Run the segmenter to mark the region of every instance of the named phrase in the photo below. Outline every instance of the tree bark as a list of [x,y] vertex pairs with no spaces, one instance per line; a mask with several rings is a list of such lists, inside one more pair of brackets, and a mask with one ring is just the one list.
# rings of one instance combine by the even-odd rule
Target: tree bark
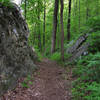
[[80,0],[79,1],[79,32],[80,30]]
[[75,0],[73,0],[73,15],[75,18]]
[[26,11],[27,7],[26,9],[27,6],[27,0],[25,0],[25,6],[24,11],[25,9],[24,13],[25,11],[25,20],[26,18],[27,9]]
[[96,15],[98,16],[100,13],[99,14],[100,9],[99,11],[100,7],[99,5],[100,5],[99,1],[100,2],[99,0],[96,0]]
[[77,9],[78,5],[76,4],[78,4],[77,0],[73,1],[75,2],[75,9],[74,13],[75,11],[75,16],[77,16]]
[[86,22],[88,20],[90,16],[90,12],[89,1],[87,0],[86,3],[86,8],[87,6],[86,11]]
[[57,25],[58,29],[57,27],[58,34],[57,39],[57,48],[60,48],[60,38],[61,40],[60,31],[60,26],[59,17],[59,13],[58,16],[58,20]]
[[43,29],[44,33],[43,31],[43,46],[45,50],[45,29],[46,17],[46,1],[44,0],[44,18]]
[[64,32],[63,19],[63,9],[64,7],[63,0],[60,0],[61,6],[60,12],[60,16],[61,28],[61,58],[63,62],[64,60]]
[[51,52],[52,53],[56,52],[55,51],[56,45],[56,38],[57,26],[57,18],[59,5],[59,0],[55,0],[54,15],[53,22],[53,28],[52,39]]
[[69,42],[71,35],[70,37],[70,33],[71,21],[71,0],[69,0],[69,7],[68,18],[67,31],[67,39]]
[[42,48],[41,43],[41,39],[40,26],[40,13],[39,9],[40,3],[39,5],[39,0],[38,1],[38,47],[41,52]]
[[88,20],[89,16],[89,8],[87,6],[86,13],[86,22]]

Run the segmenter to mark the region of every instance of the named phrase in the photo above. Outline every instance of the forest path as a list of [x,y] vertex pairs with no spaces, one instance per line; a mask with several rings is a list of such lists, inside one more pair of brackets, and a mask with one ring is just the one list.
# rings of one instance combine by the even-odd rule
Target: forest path
[[66,72],[65,68],[61,67],[54,61],[48,60],[49,59],[44,59],[40,62],[36,63],[39,68],[34,74],[33,84],[31,84],[29,88],[22,87],[20,81],[19,84],[15,90],[7,93],[8,94],[5,94],[1,100],[71,100],[71,90],[70,92],[71,86],[71,80],[70,78],[71,72]]

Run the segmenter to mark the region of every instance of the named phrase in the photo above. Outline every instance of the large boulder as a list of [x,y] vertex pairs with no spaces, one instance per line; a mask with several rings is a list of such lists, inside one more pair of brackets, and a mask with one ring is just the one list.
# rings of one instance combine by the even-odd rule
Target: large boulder
[[36,67],[33,61],[35,61],[35,54],[32,50],[32,48],[28,46],[28,38],[29,30],[25,21],[21,14],[19,7],[15,4],[12,3],[9,5],[8,6],[1,3],[0,4],[0,95],[1,95],[6,91],[15,87],[17,82],[18,78],[28,75],[32,73]]
[[68,54],[72,54],[71,55],[67,60],[70,62],[74,62],[73,61],[77,60],[77,58],[78,58],[82,55],[86,55],[88,51],[89,43],[88,44],[87,40],[91,32],[93,32],[93,29],[90,29],[88,33],[82,35],[77,39],[75,43],[72,44],[74,45],[72,45],[68,48],[66,53]]

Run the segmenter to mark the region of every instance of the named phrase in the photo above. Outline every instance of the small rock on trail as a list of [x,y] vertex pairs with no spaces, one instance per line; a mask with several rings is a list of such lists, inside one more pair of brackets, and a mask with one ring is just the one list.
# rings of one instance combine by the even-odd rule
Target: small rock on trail
[[70,81],[67,77],[66,79],[67,75],[66,70],[58,65],[56,62],[48,60],[49,59],[43,59],[43,61],[42,62],[38,62],[37,64],[39,67],[39,69],[34,74],[34,78],[33,83],[30,88],[24,88],[20,86],[20,83],[19,85],[15,90],[8,93],[4,95],[2,99],[0,100],[71,100],[71,90],[70,92],[71,86],[71,79]]

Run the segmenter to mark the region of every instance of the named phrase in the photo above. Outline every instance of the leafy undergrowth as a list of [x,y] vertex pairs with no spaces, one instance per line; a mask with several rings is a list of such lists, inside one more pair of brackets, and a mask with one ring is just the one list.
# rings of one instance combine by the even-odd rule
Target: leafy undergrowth
[[100,100],[100,53],[95,53],[97,54],[89,54],[89,55],[84,57],[77,62],[77,68],[76,66],[73,70],[73,77],[77,77],[78,78],[74,81],[73,82],[73,86],[72,93],[74,97],[73,100]]
[[87,41],[90,45],[89,47],[88,54],[88,55],[81,57],[78,61],[77,59],[76,66],[73,70],[73,76],[75,79],[72,84],[73,85],[72,92],[73,96],[73,100],[100,100],[100,16],[98,16],[96,17],[90,18],[90,20],[88,20],[87,24],[92,30],[93,28],[93,31],[90,35],[89,33],[89,37]]
[[21,84],[22,87],[25,88],[29,88],[31,84],[32,86],[33,82],[32,81],[34,80],[33,76],[28,75],[23,81]]
[[61,53],[59,52],[55,52],[54,54],[49,57],[49,59],[53,60],[54,61],[55,61],[62,66],[65,66],[69,63],[67,62],[66,64],[66,59],[67,59],[72,55],[68,54],[64,54],[65,61],[62,61],[61,58]]

